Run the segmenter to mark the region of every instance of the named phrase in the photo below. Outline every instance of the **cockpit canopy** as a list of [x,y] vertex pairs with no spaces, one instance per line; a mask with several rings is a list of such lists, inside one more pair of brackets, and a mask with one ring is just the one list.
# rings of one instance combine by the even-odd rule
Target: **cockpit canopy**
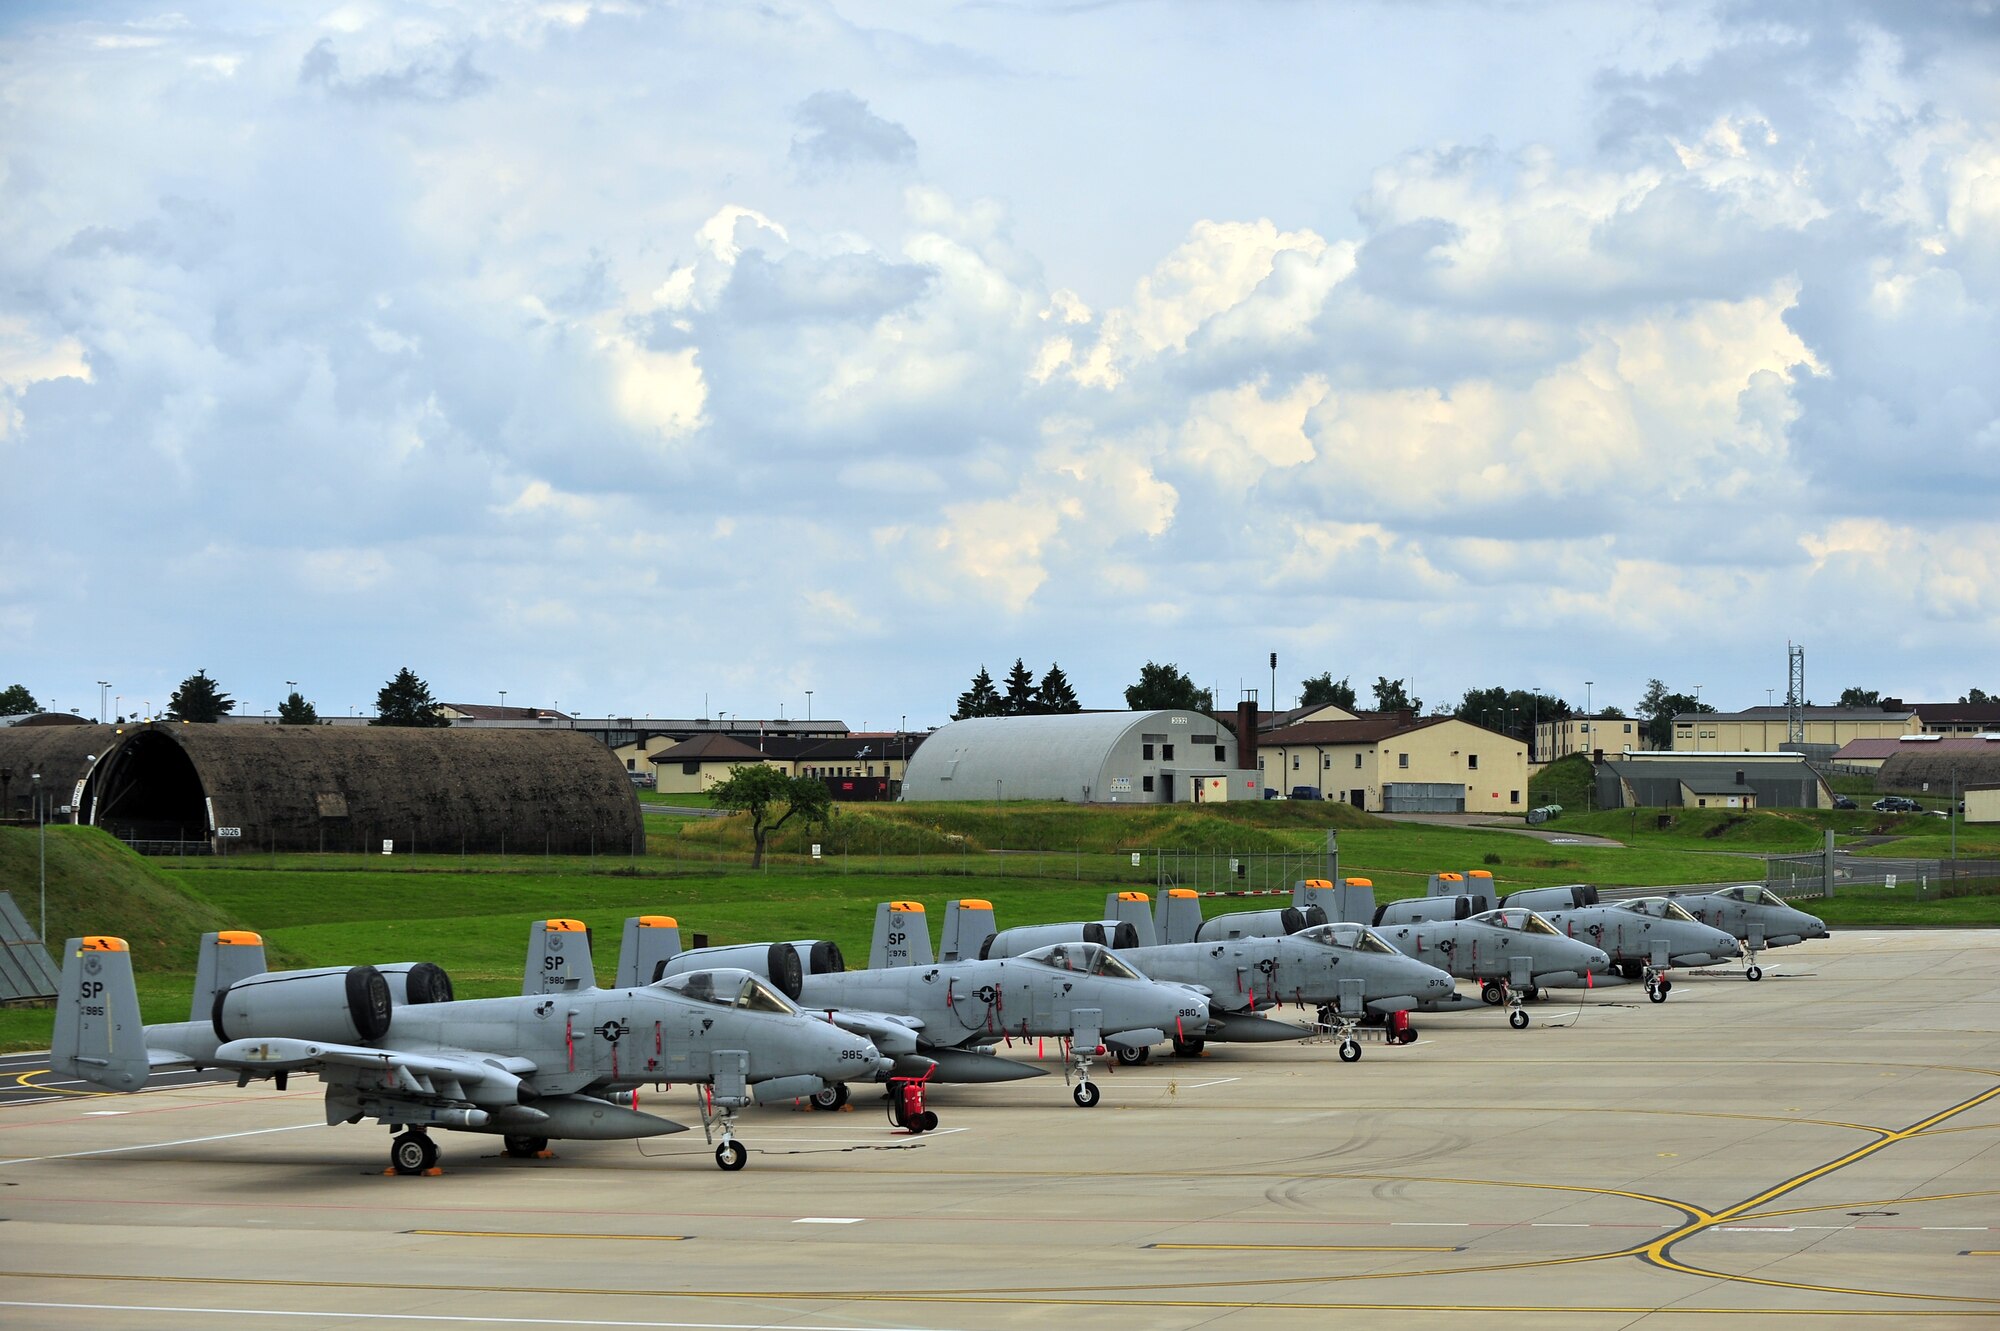
[[1691,914],[1677,902],[1665,897],[1645,897],[1618,903],[1615,908],[1660,919],[1682,921],[1693,923],[1697,922]]
[[1311,927],[1296,933],[1294,937],[1331,947],[1382,954],[1398,955],[1397,950],[1367,926],[1356,923],[1335,922]]
[[1088,943],[1073,942],[1055,944],[1023,953],[1019,959],[1041,963],[1062,970],[1110,978],[1140,980],[1145,978],[1129,964],[1101,945]]
[[1715,893],[1717,897],[1741,902],[1745,904],[1778,907],[1787,907],[1788,903],[1770,890],[1754,884],[1746,884],[1728,888]]
[[790,1014],[796,1014],[799,1010],[767,981],[747,971],[732,969],[716,969],[691,972],[669,977],[659,982],[657,987],[694,1001],[743,1010]]
[[1560,935],[1560,931],[1534,911],[1518,907],[1493,910],[1471,917],[1473,922],[1527,934]]

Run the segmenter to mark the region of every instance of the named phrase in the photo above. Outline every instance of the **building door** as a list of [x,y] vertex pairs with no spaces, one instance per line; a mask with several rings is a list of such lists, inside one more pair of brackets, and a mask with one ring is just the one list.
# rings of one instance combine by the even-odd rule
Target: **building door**
[[1366,805],[1365,790],[1360,788],[1350,790],[1350,801],[1353,807],[1365,810]]
[[1161,802],[1166,803],[1175,802],[1174,775],[1170,773],[1162,773],[1159,777],[1158,785],[1161,796]]

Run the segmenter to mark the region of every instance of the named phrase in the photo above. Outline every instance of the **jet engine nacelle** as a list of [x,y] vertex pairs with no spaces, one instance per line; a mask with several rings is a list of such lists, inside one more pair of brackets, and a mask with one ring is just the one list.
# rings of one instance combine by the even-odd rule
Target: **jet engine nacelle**
[[1284,936],[1328,922],[1326,911],[1318,903],[1267,910],[1229,913],[1211,918],[1203,922],[1196,934],[1196,941],[1221,941],[1234,938]]
[[1597,887],[1589,885],[1569,885],[1523,890],[1509,894],[1501,900],[1502,907],[1518,907],[1538,911],[1561,910],[1598,905],[1599,897]]
[[981,960],[1016,957],[1041,947],[1059,943],[1082,942],[1099,944],[1115,949],[1139,946],[1136,927],[1127,921],[1083,921],[1016,927],[1000,931],[986,939],[979,954]]
[[393,1004],[415,1006],[454,1001],[454,990],[450,976],[442,967],[429,962],[387,964],[375,967],[388,982]]
[[239,980],[217,994],[211,1019],[216,1036],[224,1042],[255,1037],[278,1037],[330,1043],[372,1042],[387,1034],[394,1005],[390,982],[375,966],[358,966],[262,973]]
[[685,951],[657,966],[654,980],[691,972],[730,968],[748,971],[771,982],[790,999],[797,1000],[802,992],[805,969],[797,945],[788,943],[715,946]]
[[1467,919],[1487,908],[1471,894],[1453,894],[1430,897],[1409,898],[1385,903],[1377,908],[1372,922],[1375,927]]

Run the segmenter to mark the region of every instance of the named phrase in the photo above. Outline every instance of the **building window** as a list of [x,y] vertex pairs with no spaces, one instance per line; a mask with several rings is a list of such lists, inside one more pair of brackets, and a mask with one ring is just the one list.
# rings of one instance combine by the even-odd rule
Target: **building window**
[[1225,747],[1217,744],[1214,748],[1214,759],[1218,762],[1226,761]]
[[1294,772],[1300,771],[1300,757],[1294,754],[1291,758],[1291,767]]
[[1155,779],[1153,775],[1145,775],[1142,779],[1142,788],[1144,792],[1153,792]]
[[632,758],[627,758],[625,762],[628,772],[636,771],[636,759]]
[[1174,746],[1170,743],[1162,745],[1162,761],[1172,761],[1174,757]]
[[1467,761],[1468,770],[1473,771],[1478,770],[1478,755],[1474,754],[1467,754]]
[[1322,770],[1330,770],[1331,766],[1331,759],[1330,755],[1323,755]]
[[701,766],[700,761],[684,761],[681,765],[682,771],[684,775],[692,776],[699,775]]
[[1398,753],[1398,765],[1399,769],[1409,769],[1409,755],[1406,753]]
[[1510,804],[1518,805],[1521,801],[1521,797],[1520,790],[1510,790]]
[[1145,743],[1142,747],[1142,758],[1147,761],[1153,760],[1154,756],[1154,746],[1150,743]]
[[1623,733],[1628,734],[1634,733],[1632,723],[1626,722],[1623,726]]
[[1363,763],[1363,756],[1357,752],[1353,757],[1353,765],[1356,770],[1362,769]]

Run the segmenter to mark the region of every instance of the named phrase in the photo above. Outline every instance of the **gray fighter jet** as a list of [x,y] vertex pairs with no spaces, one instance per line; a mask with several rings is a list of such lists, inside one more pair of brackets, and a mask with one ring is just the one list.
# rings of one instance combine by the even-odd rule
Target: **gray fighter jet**
[[1762,978],[1763,972],[1755,957],[1764,948],[1788,946],[1830,935],[1823,920],[1789,905],[1773,891],[1754,884],[1745,884],[1707,893],[1672,893],[1668,897],[1700,921],[1723,930],[1744,943],[1746,960],[1745,978],[1754,981]]
[[1525,1029],[1531,1018],[1521,1003],[1533,991],[1542,988],[1591,986],[1599,982],[1592,977],[1608,968],[1611,958],[1598,948],[1567,937],[1534,912],[1519,907],[1472,913],[1476,898],[1457,895],[1399,900],[1377,909],[1374,930],[1405,954],[1437,964],[1455,976],[1479,980],[1487,1003],[1508,1005],[1510,1026]]
[[1520,890],[1503,898],[1502,907],[1523,907],[1536,911],[1567,936],[1586,941],[1605,950],[1613,959],[1613,969],[1626,980],[1644,978],[1649,1000],[1663,1003],[1673,987],[1669,968],[1702,966],[1735,959],[1742,953],[1736,939],[1722,930],[1700,923],[1686,910],[1663,896],[1599,905],[1596,888],[1585,885]]
[[934,1062],[933,1081],[995,1081],[1036,1074],[1034,1069],[992,1056],[995,1045],[1014,1038],[1059,1038],[1069,1042],[1065,1074],[1077,1106],[1097,1105],[1101,1094],[1090,1078],[1094,1058],[1119,1048],[1140,1048],[1167,1040],[1170,1032],[1205,1029],[1210,1014],[1206,998],[1182,986],[1156,984],[1102,950],[1079,967],[1080,958],[1067,955],[1060,961],[1033,953],[1011,959],[936,961],[922,903],[892,902],[879,905],[868,970],[841,970],[838,949],[823,941],[713,948],[685,952],[665,964],[664,974],[688,965],[737,964],[794,983],[799,1003],[850,1029],[866,1031],[884,1052],[922,1067]]
[[[1406,1011],[1450,993],[1455,985],[1450,974],[1402,954],[1363,926],[1319,924],[1277,936],[1242,932],[1205,941],[1157,943],[1147,894],[1123,891],[1107,896],[1105,921],[1016,927],[995,934],[983,944],[983,956],[1012,956],[1054,944],[1105,942],[1152,979],[1192,986],[1209,997],[1210,1019],[1205,1035],[1174,1040],[1176,1054],[1199,1055],[1207,1038],[1222,1041],[1297,1039],[1310,1033],[1267,1017],[1287,1003],[1316,1009],[1321,1027],[1335,1036],[1342,1061],[1356,1061],[1363,1051],[1354,1031],[1365,1015]],[[1184,933],[1200,924],[1200,901],[1187,889],[1173,889],[1167,920],[1173,932]],[[961,923],[968,913],[956,902]],[[947,938],[954,932],[948,911]]]
[[371,1118],[400,1131],[391,1148],[391,1167],[404,1174],[428,1172],[440,1158],[430,1128],[501,1135],[509,1155],[536,1155],[553,1139],[627,1139],[684,1131],[683,1125],[611,1100],[646,1083],[693,1081],[713,1088],[701,1115],[721,1169],[740,1169],[748,1154],[733,1134],[735,1112],[749,1103],[800,1098],[855,1075],[872,1075],[885,1060],[871,1042],[802,1013],[768,983],[743,971],[714,970],[647,987],[454,1001],[447,976],[429,963],[268,972],[256,934],[207,935],[191,1021],[142,1026],[127,944],[111,935],[68,939],[51,1052],[53,1068],[111,1091],[139,1091],[153,1071],[216,1067],[284,1086],[292,1072],[315,1072],[324,1083],[328,1124]]

